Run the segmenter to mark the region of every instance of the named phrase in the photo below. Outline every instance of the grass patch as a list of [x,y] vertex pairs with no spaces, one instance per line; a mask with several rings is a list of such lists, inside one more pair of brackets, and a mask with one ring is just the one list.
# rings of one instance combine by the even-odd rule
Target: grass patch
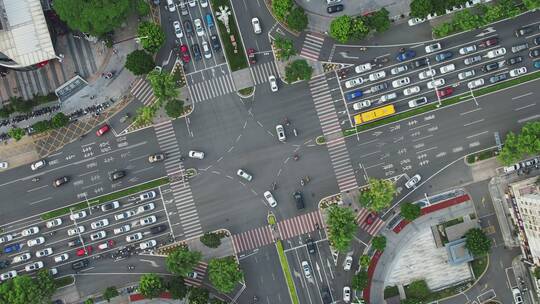
[[272,214],[268,216],[268,224],[271,225],[275,225],[276,223],[276,219],[274,215]]
[[477,279],[480,277],[487,267],[488,263],[488,258],[487,256],[483,256],[476,259],[471,262],[471,267],[473,271],[475,278]]
[[74,278],[72,275],[68,275],[60,278],[54,279],[54,283],[57,289],[58,288],[59,288],[67,286],[73,283],[74,282]]
[[284,251],[283,246],[280,240],[279,239],[276,243],[276,247],[279,255],[280,262],[287,284],[292,301],[293,304],[299,304],[299,300],[296,291],[293,280],[290,270],[287,258],[286,257]]
[[[240,35],[237,26],[235,19],[234,13],[232,11],[232,6],[229,0],[211,0],[212,8],[215,14],[220,6],[227,6],[231,12],[231,15],[229,15],[229,21],[230,33],[228,33],[224,24],[219,20],[218,21],[216,15],[216,22],[219,29],[220,34],[225,51],[230,67],[233,72],[248,67],[247,58],[246,58]],[[236,50],[229,37],[234,36],[235,41],[236,45]]]
[[455,286],[444,289],[434,292],[430,293],[425,302],[425,303],[429,303],[434,301],[452,296],[458,294],[468,288],[468,287],[470,283],[469,282],[465,282]]
[[472,164],[476,162],[494,157],[498,155],[497,148],[493,148],[488,150],[482,151],[468,155],[466,158],[467,163]]
[[446,228],[465,222],[464,221],[463,217],[459,217],[443,223],[442,225],[445,229]]
[[326,140],[324,136],[322,134],[321,136],[319,136],[316,138],[316,142],[318,145],[322,145],[326,143]]
[[254,89],[254,87],[248,87],[246,88],[241,89],[237,92],[240,94],[244,96],[247,96],[253,93]]
[[41,219],[46,220],[69,214],[71,210],[75,211],[84,209],[89,207],[87,205],[93,206],[102,204],[106,202],[121,198],[136,193],[163,185],[169,182],[169,178],[166,177],[155,180],[128,188],[91,199],[87,203],[86,201],[80,202],[75,204],[51,211],[42,215]]
[[399,295],[399,291],[397,286],[387,286],[384,290],[384,299],[387,299],[393,297],[397,295]]
[[[359,125],[354,128],[348,129],[343,131],[344,136],[349,136],[359,132],[363,131],[387,124],[391,123],[433,110],[437,109],[438,102],[433,102],[428,105],[403,112],[390,117],[375,121],[370,123]],[[478,97],[503,89],[528,81],[540,78],[540,71],[536,71],[536,72],[513,79],[494,85],[473,91],[474,96]],[[464,100],[460,97],[468,95],[470,93],[464,93],[441,101],[441,108],[455,104]]]

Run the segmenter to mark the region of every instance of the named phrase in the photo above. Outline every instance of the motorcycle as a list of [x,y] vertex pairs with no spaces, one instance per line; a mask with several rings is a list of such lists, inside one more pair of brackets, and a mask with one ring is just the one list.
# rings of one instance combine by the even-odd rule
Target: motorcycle
[[35,177],[33,179],[32,177],[32,182],[38,182],[40,179],[41,178]]
[[271,186],[271,188],[274,192],[277,188],[277,183],[275,182],[273,182]]
[[299,155],[298,154],[294,154],[293,157],[294,160],[297,161],[299,160]]
[[297,129],[295,128],[294,127],[293,132],[294,136],[298,136]]

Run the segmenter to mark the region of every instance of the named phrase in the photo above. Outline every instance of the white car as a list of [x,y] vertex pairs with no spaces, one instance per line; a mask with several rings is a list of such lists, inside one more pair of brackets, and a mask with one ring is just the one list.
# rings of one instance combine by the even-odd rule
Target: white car
[[438,14],[436,13],[431,13],[429,14],[428,14],[426,18],[428,19],[426,20],[431,20],[436,18],[437,16],[438,18]]
[[108,226],[109,224],[109,223],[108,219],[102,219],[91,223],[91,227],[92,229],[96,229]]
[[361,77],[357,77],[359,78],[352,79],[345,82],[345,87],[347,88],[351,88],[355,86],[359,85],[363,83],[363,78]]
[[10,234],[6,234],[8,235],[5,235],[1,237],[0,238],[0,244],[8,242],[12,240],[13,238],[14,237]]
[[138,207],[137,209],[137,213],[142,213],[144,212],[153,210],[155,208],[155,204],[153,203],[149,203]]
[[406,65],[402,65],[395,67],[391,69],[391,74],[393,75],[397,75],[404,72],[408,70],[408,66]]
[[2,161],[4,162],[0,162],[0,169],[7,169],[9,166],[8,162]]
[[512,292],[515,304],[524,304],[523,299],[520,291],[519,288],[514,287],[513,289],[512,287]]
[[156,216],[152,215],[142,219],[141,218],[139,222],[141,226],[143,226],[155,223],[157,220]]
[[277,136],[279,141],[284,142],[286,141],[286,137],[284,127],[282,125],[278,125],[276,126],[276,130]]
[[2,273],[0,276],[0,280],[3,280],[1,281],[7,280],[13,278],[17,276],[17,272],[16,270],[12,270],[5,273]]
[[142,193],[139,197],[140,201],[143,201],[152,199],[156,197],[156,192],[154,191],[147,191],[149,192]]
[[209,46],[208,42],[205,40],[203,40],[201,46],[202,44],[202,48],[204,56],[206,59],[210,59],[212,57],[212,53]]
[[462,72],[458,73],[458,79],[461,80],[462,80],[475,76],[475,70],[469,70]]
[[383,95],[379,98],[379,102],[381,103],[388,102],[388,101],[393,100],[397,98],[397,94],[394,92],[391,93]]
[[252,175],[249,174],[242,169],[238,169],[237,174],[238,176],[243,178],[247,180],[247,181],[251,181],[252,179]]
[[409,84],[410,82],[410,78],[408,77],[404,77],[393,81],[392,84],[392,85],[394,88],[398,88]]
[[174,29],[176,37],[178,38],[182,38],[183,36],[183,34],[180,22],[178,21],[174,21],[173,24]]
[[431,69],[429,70],[425,70],[418,74],[418,77],[423,80],[429,78],[430,78],[436,75],[436,73],[437,73],[435,69]]
[[18,256],[15,256],[13,259],[13,263],[17,263],[26,261],[31,259],[31,254],[29,253],[25,253]]
[[426,19],[413,17],[414,18],[409,19],[408,22],[409,26],[412,26],[420,24],[426,21]]
[[195,29],[196,32],[199,37],[205,36],[204,35],[205,33],[203,28],[201,19],[198,18],[193,21],[193,22]]
[[434,43],[436,44],[432,44],[425,47],[425,52],[427,53],[431,53],[436,52],[442,49],[442,47],[440,43]]
[[141,250],[143,250],[154,247],[157,245],[157,241],[155,240],[148,240],[148,241],[140,243],[139,246]]
[[47,228],[51,228],[59,226],[62,224],[62,220],[61,218],[57,218],[46,222],[46,226]]
[[473,89],[481,86],[484,85],[484,80],[481,78],[468,82],[468,84],[467,85],[469,89]]
[[129,218],[137,213],[133,210],[129,210],[115,215],[115,220],[120,220]]
[[192,150],[190,151],[189,151],[188,155],[190,158],[201,159],[201,160],[203,159],[205,155],[204,152]]
[[199,0],[200,5],[203,9],[204,8],[208,7],[208,0]]
[[365,100],[365,101],[358,102],[353,104],[353,109],[357,111],[367,107],[371,106],[371,102],[369,100]]
[[502,47],[487,52],[486,57],[491,59],[492,58],[493,58],[505,55],[506,53],[506,48]]
[[278,91],[278,87],[276,77],[274,75],[270,75],[268,79],[268,80],[270,84],[271,90],[272,92],[276,92]]
[[426,104],[428,101],[426,97],[425,96],[423,97],[417,98],[409,101],[408,104],[409,107],[412,108],[417,107],[417,106]]
[[31,247],[42,244],[45,242],[45,238],[41,236],[42,237],[40,237],[33,239],[27,241],[27,245],[30,247]]
[[53,276],[57,275],[58,273],[58,269],[56,268],[50,268],[49,271],[49,273]]
[[44,160],[40,160],[36,162],[31,165],[31,170],[33,171],[37,170],[46,166],[46,161]]
[[345,258],[344,265],[344,269],[345,271],[349,271],[350,270],[352,266],[353,258],[352,256],[348,256]]
[[459,54],[464,55],[471,53],[475,51],[476,51],[476,45],[468,45],[470,46],[466,46],[459,49]]
[[351,296],[351,291],[350,287],[346,286],[343,289],[343,301],[347,303],[350,302]]
[[262,29],[258,18],[257,17],[253,17],[251,21],[253,28],[255,34],[260,34],[262,33]]
[[54,261],[57,263],[59,263],[65,261],[69,259],[69,255],[66,253],[64,253],[58,256],[54,257]]
[[364,63],[366,64],[362,64],[355,67],[355,72],[358,73],[362,73],[368,71],[372,69],[372,67],[371,63]]
[[379,71],[374,73],[373,73],[369,75],[369,80],[372,81],[376,81],[380,79],[382,79],[386,77],[386,75],[385,71]]
[[85,231],[85,227],[83,226],[78,226],[75,228],[71,228],[67,230],[67,232],[68,236],[72,236],[76,235]]
[[132,242],[140,240],[144,237],[143,236],[141,232],[136,233],[131,235],[126,236],[126,241],[128,242]]
[[167,0],[167,7],[169,10],[169,12],[174,12],[176,10],[176,6],[173,2],[173,0]]
[[82,210],[82,211],[77,212],[70,215],[70,219],[73,220],[77,220],[85,218],[87,215],[86,211]]
[[445,80],[442,78],[438,78],[440,79],[436,79],[427,83],[427,88],[430,89],[434,89],[436,87],[440,87],[444,85],[445,84]]
[[447,65],[440,67],[440,70],[441,74],[445,74],[451,72],[455,70],[455,66],[454,64],[451,64]]
[[131,230],[131,226],[129,224],[125,224],[127,225],[124,225],[114,229],[113,232],[115,235],[118,234],[126,232],[129,232]]
[[521,75],[527,73],[527,68],[525,67],[519,67],[521,68],[512,69],[509,73],[511,77],[516,77]]
[[46,248],[36,252],[36,257],[43,257],[51,255],[53,252],[52,248],[48,247],[49,248]]
[[39,228],[40,227],[34,226],[26,229],[25,229],[21,232],[22,236],[28,236],[36,234],[40,231]]
[[28,272],[34,271],[40,269],[44,267],[44,265],[42,261],[36,261],[36,262],[29,264],[25,266],[25,270]]
[[111,202],[101,205],[101,209],[104,213],[105,212],[116,209],[120,207],[120,203],[118,201],[115,201]]
[[403,90],[403,94],[406,96],[407,96],[421,92],[420,91],[420,87],[418,86],[412,86],[414,87],[409,87]]
[[[466,2],[465,5],[468,8],[470,8],[476,5],[481,3],[483,1],[481,0],[470,0]],[[489,1],[484,1],[487,2]]]
[[189,0],[187,1],[189,6],[190,7],[195,7],[196,5],[196,0]]
[[405,187],[408,189],[410,189],[414,187],[414,186],[420,182],[421,178],[422,177],[418,174],[415,175],[405,183]]
[[106,232],[102,230],[91,234],[90,237],[91,240],[93,241],[105,238],[106,236]]
[[263,193],[263,195],[265,199],[272,208],[273,206],[273,208],[277,206],[277,202],[274,197],[270,191],[267,191]]
[[311,278],[311,269],[307,261],[302,261],[301,264],[304,274],[307,279]]

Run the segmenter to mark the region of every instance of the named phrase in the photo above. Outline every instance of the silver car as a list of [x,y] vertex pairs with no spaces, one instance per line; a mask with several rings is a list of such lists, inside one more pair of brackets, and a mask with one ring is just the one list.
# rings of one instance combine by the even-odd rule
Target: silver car
[[276,130],[277,136],[279,141],[284,142],[286,141],[286,137],[284,127],[282,125],[278,125],[276,126]]
[[247,180],[247,181],[251,181],[252,179],[252,175],[249,174],[242,169],[238,169],[237,174],[238,176],[243,178]]

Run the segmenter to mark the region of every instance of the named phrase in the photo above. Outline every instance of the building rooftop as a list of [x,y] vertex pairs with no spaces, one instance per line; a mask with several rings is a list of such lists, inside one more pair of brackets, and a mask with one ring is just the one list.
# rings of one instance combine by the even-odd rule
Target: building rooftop
[[457,265],[472,261],[475,258],[471,254],[468,249],[465,248],[466,241],[465,237],[461,239],[458,239],[450,242],[445,245],[448,254],[449,260],[448,259],[449,264],[453,265]]

